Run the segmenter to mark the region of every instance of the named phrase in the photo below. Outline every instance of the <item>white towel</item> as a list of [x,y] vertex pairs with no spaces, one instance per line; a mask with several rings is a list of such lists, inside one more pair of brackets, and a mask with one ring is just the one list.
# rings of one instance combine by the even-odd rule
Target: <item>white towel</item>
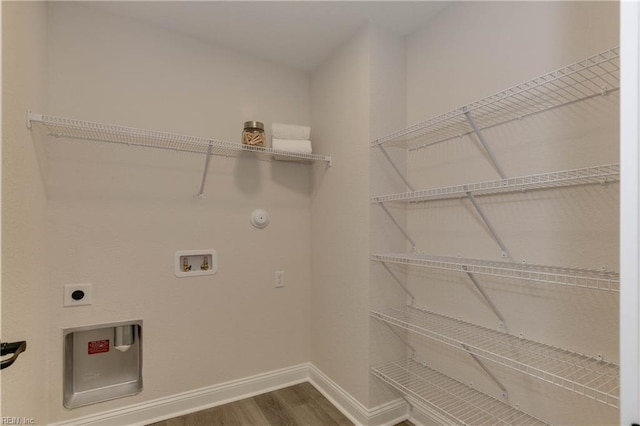
[[280,151],[299,153],[307,154],[311,154],[312,150],[311,141],[307,140],[288,140],[284,139],[272,138],[272,149]]
[[303,140],[310,140],[310,127],[296,125],[292,125],[279,123],[272,123],[272,137],[278,139]]

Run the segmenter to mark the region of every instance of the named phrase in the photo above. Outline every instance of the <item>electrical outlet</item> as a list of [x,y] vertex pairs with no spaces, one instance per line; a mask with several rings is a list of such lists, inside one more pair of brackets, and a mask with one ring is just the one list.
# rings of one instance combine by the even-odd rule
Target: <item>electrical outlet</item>
[[284,287],[284,271],[275,271],[275,286],[276,288],[280,288]]
[[68,284],[64,285],[64,291],[63,306],[66,307],[88,305],[92,305],[92,283],[84,283],[82,284]]

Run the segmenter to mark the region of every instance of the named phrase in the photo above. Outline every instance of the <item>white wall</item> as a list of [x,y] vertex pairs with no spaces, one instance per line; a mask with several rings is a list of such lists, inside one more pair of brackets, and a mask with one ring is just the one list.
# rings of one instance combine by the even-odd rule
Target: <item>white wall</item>
[[[407,39],[407,124],[421,121],[617,45],[618,41],[618,4],[606,2],[459,2],[444,10],[428,26]],[[487,197],[478,201],[509,249],[512,261],[599,269],[603,266],[618,271],[618,183]],[[607,96],[537,116],[484,132],[508,177],[618,162],[618,92]],[[594,356],[601,353],[608,361],[618,362],[618,295],[549,285],[481,278],[484,287],[505,317],[510,333]],[[408,226],[421,251],[431,254],[501,260],[501,252],[467,200],[449,200],[428,203],[409,208]],[[465,137],[416,152],[406,160],[410,178],[417,190],[500,178],[473,137]],[[511,403],[519,403],[522,409],[550,422],[562,424],[616,424],[617,410],[494,366],[494,371],[509,390]],[[423,306],[436,312],[497,329],[498,320],[464,275],[415,270],[410,273],[409,284]],[[497,396],[498,389],[466,354],[431,345],[421,353],[433,366]]]
[[25,124],[25,112],[27,108],[45,108],[46,44],[46,5],[41,2],[2,2],[2,9],[2,274],[2,320],[1,341],[8,342],[27,340],[27,349],[11,367],[2,371],[1,416],[34,419],[39,424],[47,423],[46,373],[44,360],[51,349],[47,344],[47,324],[50,319],[48,315],[45,213],[46,205],[43,181],[40,171],[35,148]]
[[311,306],[311,362],[366,407],[369,399],[368,303],[369,273],[368,251],[369,247],[369,130],[370,71],[369,50],[370,36],[367,28],[363,28],[314,72],[311,81],[311,108],[315,147],[321,152],[330,153],[335,159],[329,173],[315,172],[311,227],[312,237],[311,265],[312,275]]
[[[371,141],[404,127],[406,120],[406,70],[405,39],[389,32],[377,26],[371,25],[370,30],[370,127]],[[407,242],[380,206],[375,205],[370,207],[370,253],[376,253],[390,251],[400,252],[406,250]],[[402,288],[379,262],[370,262],[370,307],[374,309],[390,305],[397,306],[407,303],[407,295]],[[371,318],[370,323],[370,364],[374,366],[406,358],[406,349],[388,327]],[[394,170],[380,148],[370,148],[370,195],[386,194],[407,191],[404,180]],[[370,406],[375,407],[386,400],[398,398],[397,393],[391,391],[381,381],[371,378]],[[385,150],[400,171],[406,174],[406,154],[404,148],[390,147]],[[387,205],[394,217],[401,225],[406,227],[406,209],[401,205],[397,206]],[[396,276],[405,283],[406,278],[401,271],[395,271]]]
[[[50,268],[49,387],[51,422],[132,404],[309,361],[311,171],[307,165],[216,157],[211,160],[204,201],[197,198],[204,161],[202,156],[75,141],[47,141],[47,177]],[[239,142],[244,120],[261,120],[268,129],[272,122],[310,124],[309,101],[309,79],[306,74],[209,45],[132,20],[110,15],[76,3],[53,3],[49,5],[47,42],[49,104],[46,112],[50,114]],[[68,411],[62,407],[62,328],[143,318],[144,390],[140,395]],[[173,273],[173,257],[175,250],[216,248],[219,262],[216,276],[177,279]],[[93,306],[62,308],[63,284],[93,282]],[[248,222],[254,208],[265,208],[271,213],[271,225],[259,231]],[[274,289],[274,270],[285,270],[285,288]]]

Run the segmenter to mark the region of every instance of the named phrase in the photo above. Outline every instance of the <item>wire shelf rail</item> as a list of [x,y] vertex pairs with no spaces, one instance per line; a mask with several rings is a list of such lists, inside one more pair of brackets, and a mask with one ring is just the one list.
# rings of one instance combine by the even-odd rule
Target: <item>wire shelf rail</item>
[[371,316],[386,323],[405,329],[443,344],[469,352],[479,357],[536,378],[613,407],[618,407],[619,397],[619,368],[616,364],[567,350],[520,338],[507,333],[494,330],[413,307],[391,308],[378,311],[371,311]]
[[466,196],[470,193],[474,195],[490,195],[504,193],[553,188],[591,184],[601,184],[620,181],[620,164],[615,164],[604,165],[560,171],[475,183],[399,193],[371,197],[371,203],[392,202],[420,202],[458,198]]
[[472,114],[479,129],[483,130],[548,110],[606,94],[620,89],[619,67],[620,69],[619,48],[616,47],[517,85],[472,103],[375,140],[370,145],[377,146],[384,144],[405,144],[411,150],[415,150],[473,133],[474,131],[465,114]]
[[614,272],[530,264],[520,264],[516,263],[464,258],[459,258],[418,254],[390,253],[392,254],[371,254],[371,260],[386,263],[409,265],[476,274],[517,279],[574,287],[594,289],[606,291],[619,292],[619,274]]
[[298,160],[315,161],[323,161],[331,164],[331,156],[276,150],[268,147],[260,147],[231,142],[199,137],[180,135],[143,129],[59,117],[28,112],[27,127],[31,128],[32,124],[37,124],[43,127],[47,134],[55,137],[114,143],[135,146],[154,148],[209,155],[233,156],[245,152],[249,152]]
[[371,369],[373,375],[392,387],[402,394],[415,400],[420,404],[434,411],[449,424],[458,425],[474,425],[483,426],[506,425],[533,426],[548,424],[519,410],[497,399],[472,388],[418,362],[410,359],[385,364]]

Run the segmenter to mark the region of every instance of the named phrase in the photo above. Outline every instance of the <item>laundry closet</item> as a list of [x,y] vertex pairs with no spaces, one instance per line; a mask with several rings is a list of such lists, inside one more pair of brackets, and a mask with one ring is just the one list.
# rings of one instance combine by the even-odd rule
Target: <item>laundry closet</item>
[[[635,6],[610,2],[440,2],[2,2],[2,322],[3,362],[14,356],[2,373],[1,416],[52,425],[145,425],[308,380],[355,424],[394,425],[407,419],[416,424],[611,425],[639,421],[633,395],[638,375],[633,349],[638,306],[633,277],[620,268],[638,269],[630,233],[633,213],[620,191],[638,165],[624,166],[634,151],[621,143],[620,123],[631,103],[624,104],[625,39],[621,41],[621,9]],[[309,56],[283,54],[296,48],[296,33],[316,30],[304,20],[313,17],[336,27],[331,50],[309,42]],[[313,148],[303,152],[275,142],[284,126]],[[263,42],[278,44],[270,53],[251,51]],[[349,30],[346,21],[360,15],[362,22]]]

